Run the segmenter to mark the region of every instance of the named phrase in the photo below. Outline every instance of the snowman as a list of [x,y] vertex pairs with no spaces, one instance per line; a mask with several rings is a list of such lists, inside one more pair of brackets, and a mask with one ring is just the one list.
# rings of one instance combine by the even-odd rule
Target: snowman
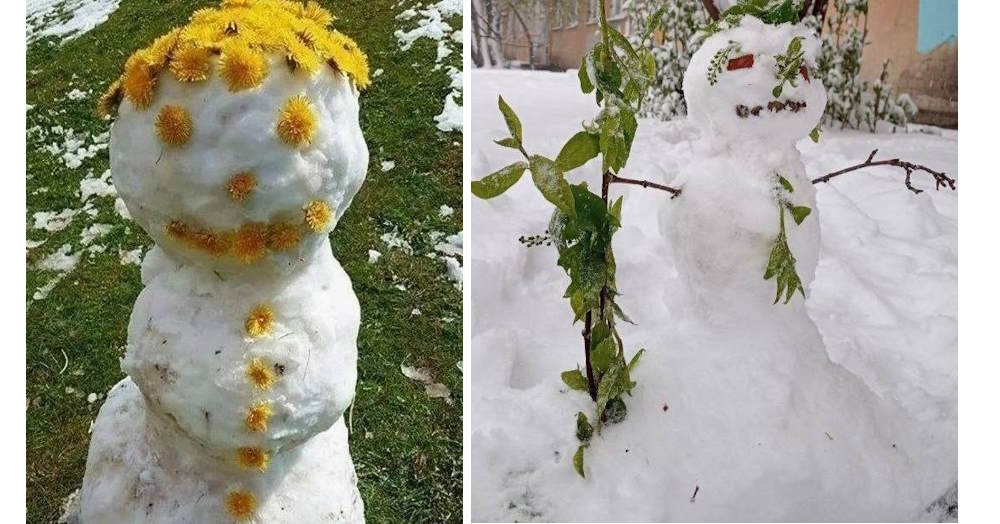
[[367,171],[368,151],[359,124],[358,90],[369,84],[366,57],[352,40],[328,27],[334,17],[314,2],[229,0],[218,8],[197,10],[186,26],[173,30],[127,60],[124,73],[102,100],[101,110],[118,115],[111,129],[110,155],[113,180],[132,217],[157,243],[141,265],[143,288],[132,311],[122,369],[129,375],[111,390],[94,425],[81,496],[79,522],[364,522],[364,517],[342,415],[354,399],[359,306],[347,275],[333,256],[328,236],[358,190]]
[[[727,493],[751,507],[741,518],[771,520],[904,520],[912,518],[949,488],[957,477],[956,427],[933,415],[909,413],[895,399],[879,397],[855,375],[829,360],[824,344],[803,303],[818,262],[820,234],[814,190],[795,144],[816,130],[826,103],[825,87],[812,75],[819,44],[812,31],[796,22],[735,15],[729,10],[690,61],[683,80],[689,123],[700,132],[694,159],[676,179],[683,191],[665,210],[661,226],[670,240],[672,255],[693,307],[688,318],[704,334],[688,356],[677,356],[716,378],[717,385],[678,380],[676,395],[686,399],[712,399],[710,403],[689,406],[700,413],[725,415],[725,424],[700,437],[730,444],[729,449],[740,449],[752,440],[735,467],[732,456],[718,462],[711,455],[700,458],[706,471],[728,470]],[[753,501],[767,500],[778,489],[782,507],[759,508]]]

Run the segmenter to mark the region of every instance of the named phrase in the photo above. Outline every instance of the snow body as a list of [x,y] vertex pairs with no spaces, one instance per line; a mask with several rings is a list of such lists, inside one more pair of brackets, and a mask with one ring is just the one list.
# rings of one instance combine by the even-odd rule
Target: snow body
[[231,462],[206,458],[203,448],[179,431],[173,420],[157,413],[131,378],[126,377],[110,391],[94,425],[85,481],[81,492],[82,508],[78,522],[137,524],[141,523],[200,524],[208,522],[226,522],[225,494],[235,488],[248,489],[258,494],[259,505],[255,513],[257,522],[297,522],[348,523],[363,522],[363,504],[356,486],[356,476],[348,449],[347,430],[342,419],[303,443],[274,457],[267,472],[253,476],[244,475]]
[[[622,186],[612,190],[624,194],[623,227],[616,237],[619,302],[639,325],[621,325],[627,350],[648,349],[632,378],[638,382],[625,422],[605,428],[585,453],[586,480],[575,475],[570,458],[578,443],[573,433],[576,411],[593,412],[592,402],[561,384],[558,373],[582,362],[582,342],[562,293],[566,284],[553,250],[521,247],[516,237],[545,230],[551,207],[530,184],[516,184],[506,196],[471,203],[477,221],[473,241],[472,364],[477,383],[472,400],[472,515],[479,521],[909,521],[923,514],[925,507],[955,484],[957,462],[955,364],[955,194],[930,191],[915,196],[903,189],[897,173],[879,167],[819,188],[814,212],[798,227],[788,220],[787,233],[794,236],[815,219],[824,229],[820,259],[806,308],[799,294],[788,305],[772,306],[774,282],[761,278],[779,218],[771,195],[758,202],[764,222],[746,227],[769,230],[766,248],[742,246],[743,253],[763,251],[763,259],[745,259],[746,289],[735,289],[739,279],[715,283],[735,288],[716,299],[692,296],[688,278],[705,278],[681,263],[671,223],[655,217],[676,208],[689,193],[671,201],[660,192]],[[476,72],[472,110],[479,124],[473,132],[475,172],[487,174],[517,159],[505,149],[483,147],[507,130],[494,105],[499,93],[522,115],[526,142],[554,154],[578,127],[579,115],[593,110],[593,98],[579,93],[576,73]],[[954,137],[918,133],[887,135],[829,131],[818,144],[799,139],[808,175],[814,177],[858,161],[876,147],[954,173],[958,167]],[[706,160],[710,136],[686,121],[642,121],[626,175],[681,185],[670,176]],[[709,313],[707,306],[729,299],[753,304],[740,315]],[[741,237],[731,222],[715,218],[706,234]],[[801,237],[791,237],[801,276],[806,277],[808,254]],[[578,176],[594,187],[600,180],[600,163],[592,162]],[[807,205],[810,189],[792,179],[795,202]],[[816,345],[817,328],[801,318],[808,313],[824,336]],[[718,218],[734,211],[720,205],[713,208]],[[801,158],[779,162],[797,166]]]
[[122,368],[129,376],[113,390],[95,422],[80,499],[79,521],[83,524],[114,522],[172,523],[237,522],[365,522],[342,415],[354,399],[360,307],[348,277],[332,254],[329,236],[364,180],[369,156],[359,123],[358,86],[367,85],[367,59],[351,39],[327,28],[333,16],[317,4],[256,0],[249,2],[223,2],[218,9],[196,10],[187,26],[173,30],[129,58],[122,78],[111,85],[98,106],[107,114],[118,114],[109,134],[112,180],[132,217],[157,243],[142,263],[143,288],[132,311]]

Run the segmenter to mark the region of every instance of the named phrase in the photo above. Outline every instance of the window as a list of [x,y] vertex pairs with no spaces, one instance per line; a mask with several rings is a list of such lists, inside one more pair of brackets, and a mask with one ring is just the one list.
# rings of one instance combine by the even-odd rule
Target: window
[[561,0],[556,0],[554,3],[551,15],[551,29],[561,29],[566,22],[566,8],[564,4]]
[[588,18],[587,16],[588,23],[594,23],[598,21],[599,16],[600,4],[599,0],[589,0],[588,9]]
[[610,8],[609,19],[615,20],[619,19],[624,18],[625,14],[623,4],[624,4],[623,0],[610,0],[609,4]]

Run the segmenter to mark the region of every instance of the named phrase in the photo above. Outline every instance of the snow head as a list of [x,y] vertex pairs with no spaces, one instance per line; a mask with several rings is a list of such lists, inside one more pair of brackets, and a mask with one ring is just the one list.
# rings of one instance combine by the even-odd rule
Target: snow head
[[[793,142],[806,136],[818,124],[826,104],[826,92],[821,82],[812,75],[819,43],[809,28],[793,24],[769,25],[752,16],[744,16],[738,24],[720,31],[709,37],[692,57],[684,77],[683,87],[690,120],[715,142],[725,144],[750,140],[781,141]],[[801,53],[801,63],[793,58],[797,53]]]
[[221,8],[196,11],[188,25],[171,31],[128,59],[123,76],[111,86],[101,103],[104,110],[119,115],[111,130],[110,158],[114,182],[133,217],[168,254],[223,272],[243,271],[251,268],[287,272],[316,250],[348,207],[367,173],[368,153],[359,124],[358,90],[369,83],[366,57],[351,39],[327,27],[333,17],[313,4],[259,0],[255,2],[223,2]]

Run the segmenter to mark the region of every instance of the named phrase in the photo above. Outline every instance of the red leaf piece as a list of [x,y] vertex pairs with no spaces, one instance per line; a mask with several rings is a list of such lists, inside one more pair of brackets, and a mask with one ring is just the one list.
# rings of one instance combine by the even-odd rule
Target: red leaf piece
[[808,83],[810,83],[810,79],[809,75],[808,70],[805,66],[800,66],[799,71],[801,75],[805,80]]
[[754,54],[749,54],[728,60],[727,69],[729,71],[747,68],[751,68],[754,63]]

